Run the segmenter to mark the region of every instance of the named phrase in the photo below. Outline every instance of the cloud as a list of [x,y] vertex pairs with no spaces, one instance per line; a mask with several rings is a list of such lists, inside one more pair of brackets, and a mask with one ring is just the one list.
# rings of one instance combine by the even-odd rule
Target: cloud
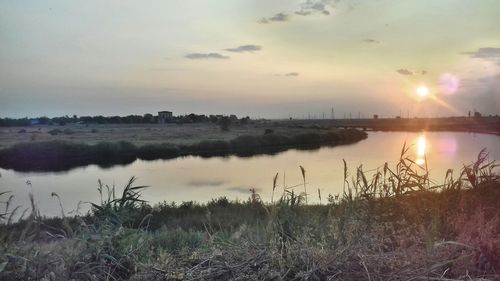
[[306,0],[300,4],[300,9],[294,13],[302,16],[306,16],[316,14],[330,15],[330,11],[328,9],[329,7],[333,9],[334,5],[339,1],[337,0]]
[[371,43],[376,44],[380,43],[379,41],[374,39],[368,38],[364,39],[363,42],[367,43]]
[[[226,189],[226,190],[234,192],[238,192],[246,194],[250,194],[251,192],[249,187],[235,186],[234,187],[230,187]],[[257,188],[255,188],[256,192],[259,193],[261,192],[261,190]]]
[[425,75],[427,74],[427,71],[425,70],[413,70],[403,69],[399,69],[395,71],[399,73],[400,74],[406,76],[410,76],[418,74]]
[[500,48],[486,47],[482,48],[480,48],[475,51],[471,52],[463,52],[462,54],[468,55],[473,58],[479,58],[488,60],[491,59],[495,59],[500,58]]
[[301,74],[297,72],[290,72],[285,74],[284,75],[284,76],[293,77],[299,76]]
[[207,186],[211,186],[214,187],[223,185],[225,182],[221,180],[192,180],[187,183],[187,185],[197,187]]
[[489,76],[478,78],[477,81],[483,83],[490,83],[492,82],[496,83],[500,82],[500,74],[497,75]]
[[[335,7],[335,5],[341,0],[306,0],[299,4],[299,9],[292,14],[303,16],[315,15],[316,14],[330,15],[332,13],[328,10]],[[291,15],[286,13],[282,12],[268,18],[263,18],[258,21],[259,23],[266,24],[273,22],[285,22],[291,20]]]
[[291,17],[287,14],[283,13],[278,13],[271,17],[267,18],[263,18],[257,22],[264,24],[265,24],[273,22],[285,22],[289,20],[290,18]]
[[191,53],[184,56],[189,59],[228,59],[231,57],[223,55],[222,55],[218,53]]
[[407,69],[398,69],[397,72],[402,75],[409,76],[413,75],[414,73],[411,71]]
[[226,51],[233,52],[241,53],[244,52],[253,52],[262,50],[262,47],[258,45],[243,45],[235,48],[229,48],[225,49]]

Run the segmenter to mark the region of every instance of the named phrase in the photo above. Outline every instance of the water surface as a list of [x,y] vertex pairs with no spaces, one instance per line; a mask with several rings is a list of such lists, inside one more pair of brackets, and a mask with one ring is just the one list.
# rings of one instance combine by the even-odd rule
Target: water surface
[[[402,132],[370,132],[368,138],[355,144],[308,151],[289,150],[276,155],[262,155],[246,158],[240,158],[236,156],[205,158],[193,156],[168,160],[145,161],[138,160],[128,166],[120,166],[104,169],[93,165],[64,172],[52,173],[24,173],[0,169],[0,191],[11,191],[14,196],[13,205],[28,206],[28,194],[32,191],[42,214],[51,215],[60,215],[60,208],[56,199],[50,193],[55,192],[60,196],[66,213],[76,208],[79,202],[99,202],[97,179],[108,185],[116,185],[120,190],[132,175],[138,177],[137,184],[151,186],[144,193],[144,199],[153,203],[165,201],[171,202],[194,201],[205,202],[213,198],[225,196],[231,199],[245,200],[249,197],[251,188],[255,188],[265,201],[270,201],[274,174],[279,173],[277,190],[282,191],[283,185],[292,186],[302,182],[299,164],[305,168],[310,202],[318,202],[318,189],[320,189],[324,201],[328,193],[335,194],[342,192],[343,172],[343,158],[347,161],[351,174],[355,174],[355,168],[363,163],[363,170],[372,170],[382,166],[386,162],[393,166],[397,163],[403,144],[411,145],[408,156],[420,163],[426,159],[432,178],[441,183],[448,168],[453,168],[457,173],[464,163],[468,164],[475,159],[482,148],[487,148],[491,159],[500,159],[500,137],[493,135],[453,132],[430,132],[424,133]],[[82,211],[88,210],[88,204],[82,204]],[[302,191],[302,187],[296,187],[297,191]]]

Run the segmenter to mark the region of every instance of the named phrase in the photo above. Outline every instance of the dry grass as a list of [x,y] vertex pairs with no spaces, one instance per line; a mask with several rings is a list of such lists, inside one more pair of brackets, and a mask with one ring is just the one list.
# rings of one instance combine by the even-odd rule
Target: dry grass
[[[393,167],[384,164],[378,171],[368,174],[359,166],[351,177],[346,164],[344,193],[339,196],[330,195],[327,205],[307,205],[304,182],[296,186],[279,185],[277,175],[273,179],[273,191],[281,196],[266,203],[254,192],[247,202],[232,202],[222,198],[203,205],[187,202],[178,206],[162,204],[152,207],[141,202],[139,192],[145,187],[133,185],[133,178],[120,194],[114,187],[101,186],[102,199],[88,215],[49,220],[41,217],[33,203],[30,216],[22,222],[1,226],[0,280],[297,280],[497,280],[500,267],[500,179],[495,162],[488,162],[486,153],[482,152],[474,163],[466,166],[455,176],[451,170],[442,184],[430,182],[427,167],[418,165],[406,156],[407,148],[403,148],[400,161]],[[304,167],[301,171],[305,183],[306,171]]]
[[[317,132],[322,131],[321,127],[308,126],[294,127],[288,122],[278,121],[252,121],[252,123],[246,124],[232,124],[229,131],[222,131],[219,125],[211,123],[161,124],[107,124],[103,125],[93,124],[70,124],[63,126],[51,125],[40,125],[25,127],[0,127],[0,148],[8,147],[21,142],[68,141],[89,144],[96,144],[103,141],[110,142],[128,141],[136,145],[142,145],[162,143],[166,142],[174,144],[191,144],[199,142],[203,140],[217,140],[228,141],[242,135],[263,135],[267,129],[272,129],[274,133],[288,136],[306,132]],[[22,131],[26,133],[18,133]],[[53,132],[60,132],[56,134]]]

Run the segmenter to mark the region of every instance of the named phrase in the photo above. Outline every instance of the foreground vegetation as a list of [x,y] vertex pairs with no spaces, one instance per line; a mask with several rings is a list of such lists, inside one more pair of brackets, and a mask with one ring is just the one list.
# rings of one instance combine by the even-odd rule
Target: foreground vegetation
[[102,201],[92,203],[92,210],[88,214],[66,217],[63,210],[60,218],[42,218],[33,202],[29,217],[15,223],[10,222],[15,210],[8,211],[1,217],[4,223],[0,228],[0,279],[5,280],[293,280],[491,280],[500,278],[500,178],[495,163],[487,161],[487,155],[483,150],[475,162],[466,166],[457,175],[450,170],[442,184],[432,183],[427,168],[418,165],[404,155],[408,148],[403,148],[400,161],[395,167],[384,166],[371,174],[364,172],[361,165],[351,176],[346,164],[344,171],[344,190],[342,194],[320,198],[325,204],[310,205],[306,203],[316,191],[307,191],[306,170],[302,168],[303,183],[294,187],[278,186],[279,175],[275,175],[272,186],[273,196],[265,204],[254,191],[246,202],[233,202],[220,198],[205,204],[186,202],[179,205],[163,203],[151,207],[139,197],[146,186],[135,186],[133,177],[122,191],[103,185],[98,186]]
[[345,129],[341,130],[326,130],[319,132],[307,132],[288,136],[276,133],[271,130],[261,135],[243,135],[229,141],[219,140],[205,140],[191,144],[181,144],[161,143],[138,146],[126,141],[114,142],[101,142],[95,145],[80,143],[59,141],[33,142],[20,143],[0,150],[0,168],[13,169],[23,171],[35,171],[39,170],[52,171],[65,170],[84,165],[95,164],[102,166],[107,166],[130,163],[137,159],[151,160],[158,159],[166,159],[189,155],[197,155],[206,157],[231,155],[246,156],[275,153],[291,148],[313,149],[322,146],[332,146],[357,142],[368,137],[365,132],[353,129]]

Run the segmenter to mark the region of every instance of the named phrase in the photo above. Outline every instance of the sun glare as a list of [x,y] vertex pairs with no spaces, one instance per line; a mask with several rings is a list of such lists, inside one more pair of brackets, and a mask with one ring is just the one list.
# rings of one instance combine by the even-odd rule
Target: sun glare
[[419,86],[416,90],[416,92],[420,97],[424,97],[428,96],[430,92],[428,87],[426,86]]
[[419,165],[423,165],[425,162],[425,156],[427,148],[427,141],[425,136],[424,135],[420,135],[417,140],[417,144],[416,149],[417,147],[416,155],[417,157],[415,162]]

